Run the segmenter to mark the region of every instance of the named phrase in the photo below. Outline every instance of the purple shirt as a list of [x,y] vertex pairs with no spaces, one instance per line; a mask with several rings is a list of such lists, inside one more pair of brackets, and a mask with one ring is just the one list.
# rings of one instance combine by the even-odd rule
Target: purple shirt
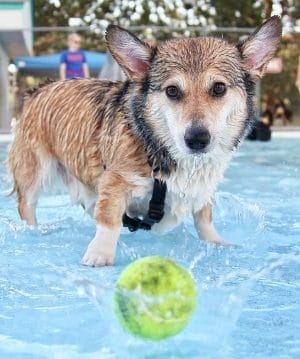
[[60,64],[65,63],[66,65],[66,78],[71,79],[69,78],[80,77],[84,77],[83,66],[84,63],[86,63],[86,58],[84,52],[81,50],[74,51],[66,50],[61,53]]

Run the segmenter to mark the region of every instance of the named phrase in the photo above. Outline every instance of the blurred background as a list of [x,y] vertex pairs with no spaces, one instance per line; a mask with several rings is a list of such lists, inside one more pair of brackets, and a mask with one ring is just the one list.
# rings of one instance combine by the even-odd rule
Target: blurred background
[[267,108],[272,114],[273,125],[293,127],[300,126],[300,0],[186,0],[29,0],[0,1],[0,133],[10,132],[11,123],[18,115],[21,97],[24,90],[48,78],[59,79],[60,52],[68,47],[67,38],[72,31],[81,35],[81,47],[85,52],[91,76],[97,78],[107,59],[106,49],[103,36],[108,23],[119,24],[144,39],[159,42],[171,37],[212,35],[210,36],[221,36],[235,43],[242,40],[258,25],[265,19],[273,15],[281,15],[284,31],[282,45],[274,60],[269,64],[267,74],[258,85],[257,94],[257,103],[260,108]]

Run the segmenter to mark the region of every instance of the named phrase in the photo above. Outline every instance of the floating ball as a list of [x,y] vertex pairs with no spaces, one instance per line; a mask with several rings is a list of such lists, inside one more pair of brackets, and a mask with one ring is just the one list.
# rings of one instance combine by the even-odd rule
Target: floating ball
[[185,269],[169,259],[158,256],[151,256],[142,258],[133,262],[124,269],[117,281],[114,296],[114,309],[124,329],[140,337],[154,339],[162,339],[175,334],[182,330],[188,322],[195,308],[197,300],[197,291],[196,286],[190,274]]

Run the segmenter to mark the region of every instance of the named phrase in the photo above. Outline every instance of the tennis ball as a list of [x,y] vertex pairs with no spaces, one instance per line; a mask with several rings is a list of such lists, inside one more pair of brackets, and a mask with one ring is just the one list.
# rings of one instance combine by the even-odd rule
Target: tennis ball
[[128,265],[118,278],[115,289],[113,306],[116,314],[120,322],[124,329],[138,336],[153,339],[162,339],[177,333],[185,327],[195,308],[197,300],[197,291],[195,283],[189,273],[183,268],[171,260],[160,256],[152,256],[139,259]]

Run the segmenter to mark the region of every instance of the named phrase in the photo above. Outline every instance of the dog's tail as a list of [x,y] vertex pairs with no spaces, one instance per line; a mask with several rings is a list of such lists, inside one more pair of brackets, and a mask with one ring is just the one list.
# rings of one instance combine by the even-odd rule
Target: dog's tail
[[8,197],[12,195],[16,192],[17,192],[17,184],[15,180],[13,175],[14,171],[14,168],[12,168],[12,165],[9,159],[9,153],[8,156],[5,161],[5,163],[9,176],[13,183],[12,184],[12,189],[10,189],[2,193],[2,195]]
[[11,189],[3,192],[0,194],[5,197],[9,197],[15,193],[16,191],[16,186],[14,185],[15,186]]
[[[1,193],[2,196],[8,197],[12,196],[16,191],[17,193],[17,184],[14,179],[14,177],[10,175],[10,177],[13,183],[12,184],[13,187],[10,189],[6,190]],[[8,169],[9,173],[11,169],[9,167],[7,162],[6,160],[6,165]]]

